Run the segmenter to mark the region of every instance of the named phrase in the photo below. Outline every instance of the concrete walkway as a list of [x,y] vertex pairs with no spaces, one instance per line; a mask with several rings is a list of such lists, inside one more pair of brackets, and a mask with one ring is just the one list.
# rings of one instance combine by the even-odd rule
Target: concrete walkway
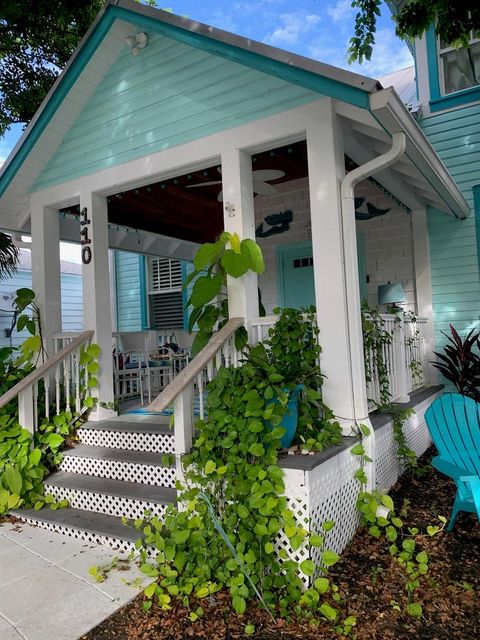
[[[87,571],[93,565],[100,566],[111,562],[113,558],[126,557],[108,548],[47,531],[24,523],[0,523],[0,640],[76,640],[124,605],[138,594],[141,585],[145,586],[150,580],[141,574],[133,562],[127,571],[110,570],[106,581],[97,584]],[[126,584],[137,580],[136,587]]]

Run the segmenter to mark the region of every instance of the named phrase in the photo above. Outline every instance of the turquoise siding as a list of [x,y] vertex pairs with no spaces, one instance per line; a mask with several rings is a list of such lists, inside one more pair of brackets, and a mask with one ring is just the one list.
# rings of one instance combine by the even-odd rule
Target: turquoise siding
[[[449,323],[453,324],[457,330],[464,331],[478,325],[480,308],[480,287],[476,225],[474,212],[466,220],[458,220],[433,210],[428,213],[428,221],[431,267],[433,304],[437,347],[441,347],[446,339],[440,332],[449,330]],[[422,123],[422,128],[462,191],[469,204],[473,207],[473,187],[480,183],[480,104],[467,107],[425,118]]]
[[65,137],[61,146],[50,160],[33,187],[34,191],[156,152],[319,99],[319,94],[281,79],[197,49],[167,37],[150,33],[148,46],[136,57],[132,56],[127,47],[112,66]]
[[142,303],[141,290],[140,269],[142,262],[142,256],[133,253],[116,251],[115,256],[117,308],[117,331],[142,331]]
[[[62,273],[61,278],[62,314],[62,330],[67,331],[78,331],[83,329],[83,312],[82,279],[81,275],[69,274]],[[0,281],[0,293],[9,293],[23,287],[32,288],[32,282],[31,271],[27,270],[19,270],[14,276]],[[12,315],[0,311],[0,347],[9,346],[11,341],[5,334],[5,329],[10,328]],[[18,346],[29,334],[25,331],[18,333],[14,331],[11,342],[14,346]]]

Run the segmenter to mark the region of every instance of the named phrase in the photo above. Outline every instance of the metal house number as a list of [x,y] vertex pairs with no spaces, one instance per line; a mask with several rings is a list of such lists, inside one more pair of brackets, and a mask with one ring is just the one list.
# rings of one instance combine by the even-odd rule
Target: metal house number
[[85,206],[80,213],[80,221],[81,231],[80,231],[82,250],[82,263],[86,265],[90,263],[92,258],[92,253],[90,245],[92,240],[88,236],[88,229],[91,221],[87,217],[87,209]]

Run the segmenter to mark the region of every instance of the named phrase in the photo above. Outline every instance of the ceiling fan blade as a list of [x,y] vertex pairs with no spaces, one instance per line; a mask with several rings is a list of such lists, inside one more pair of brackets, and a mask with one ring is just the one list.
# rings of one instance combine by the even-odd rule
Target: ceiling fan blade
[[274,195],[277,193],[277,189],[273,186],[265,182],[259,181],[253,181],[253,190],[256,194],[269,196],[270,195]]
[[275,170],[271,169],[269,170],[257,170],[252,172],[253,178],[255,180],[266,181],[278,179],[285,176],[285,172],[280,170]]
[[216,181],[211,181],[199,183],[188,185],[186,185],[186,188],[192,188],[209,186],[214,185],[222,184],[222,181],[220,180]]

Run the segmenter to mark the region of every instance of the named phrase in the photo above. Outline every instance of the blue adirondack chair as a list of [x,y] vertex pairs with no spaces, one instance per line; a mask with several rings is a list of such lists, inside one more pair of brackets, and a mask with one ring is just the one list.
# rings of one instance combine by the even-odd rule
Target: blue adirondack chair
[[463,511],[475,513],[480,521],[480,404],[468,397],[455,393],[446,393],[434,401],[425,413],[425,419],[433,441],[439,453],[432,461],[432,465],[439,471],[452,478],[456,483],[457,491],[447,531],[452,531],[459,511]]

